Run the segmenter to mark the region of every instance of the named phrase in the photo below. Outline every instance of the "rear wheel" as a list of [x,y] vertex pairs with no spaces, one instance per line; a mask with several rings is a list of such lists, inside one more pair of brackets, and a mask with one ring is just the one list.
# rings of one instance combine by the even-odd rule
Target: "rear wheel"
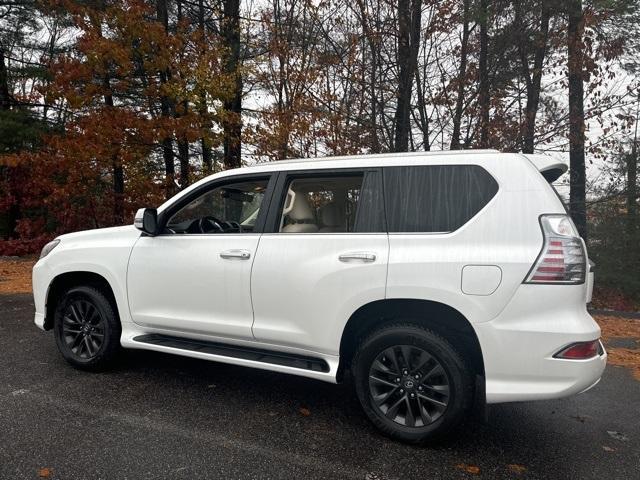
[[361,343],[354,359],[353,366],[357,395],[367,416],[382,432],[393,438],[407,442],[418,443],[433,439],[449,431],[463,420],[473,400],[473,386],[469,372],[461,356],[448,341],[431,331],[420,326],[408,324],[399,324],[384,327],[375,331]]
[[111,303],[101,291],[89,286],[80,286],[67,290],[56,306],[54,320],[54,332],[58,349],[66,360],[75,367],[86,370],[101,370],[107,368],[114,360],[120,348],[120,339],[121,327],[114,308]]

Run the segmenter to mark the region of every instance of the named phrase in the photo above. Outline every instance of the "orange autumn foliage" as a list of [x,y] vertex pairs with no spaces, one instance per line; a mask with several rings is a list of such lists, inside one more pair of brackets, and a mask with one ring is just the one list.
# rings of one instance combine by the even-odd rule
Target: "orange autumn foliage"
[[[157,20],[154,4],[141,0],[118,0],[101,6],[65,0],[53,0],[48,8],[67,11],[79,33],[73,50],[62,53],[51,59],[49,70],[52,81],[38,88],[46,102],[60,106],[66,118],[63,129],[46,134],[39,149],[1,157],[0,164],[12,169],[5,182],[11,183],[0,193],[0,210],[18,203],[22,213],[15,230],[25,242],[25,251],[38,249],[48,238],[68,231],[109,226],[127,221],[138,207],[159,205],[167,193],[165,189],[167,180],[172,184],[170,192],[188,185],[180,173],[167,179],[161,154],[163,141],[191,143],[201,141],[215,147],[221,143],[220,125],[225,115],[220,103],[231,94],[233,80],[223,73],[223,44],[216,34],[196,28],[188,22],[179,22],[175,30],[169,31]],[[190,181],[205,174],[198,164],[189,168]],[[169,115],[161,111],[162,101],[169,105]],[[9,245],[11,252],[23,253],[16,246]],[[121,190],[115,188],[120,180]]]

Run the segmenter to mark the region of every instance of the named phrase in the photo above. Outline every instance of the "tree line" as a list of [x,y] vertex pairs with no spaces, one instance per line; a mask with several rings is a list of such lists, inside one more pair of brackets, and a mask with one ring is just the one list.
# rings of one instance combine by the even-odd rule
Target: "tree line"
[[485,148],[526,152],[567,152],[570,163],[569,209],[584,238],[602,198],[624,210],[627,233],[637,235],[637,161],[638,49],[638,0],[259,0],[0,0],[0,232],[4,252],[35,251],[44,241],[59,232],[127,223],[135,207],[157,204],[207,174],[256,162],[309,156],[450,149]]

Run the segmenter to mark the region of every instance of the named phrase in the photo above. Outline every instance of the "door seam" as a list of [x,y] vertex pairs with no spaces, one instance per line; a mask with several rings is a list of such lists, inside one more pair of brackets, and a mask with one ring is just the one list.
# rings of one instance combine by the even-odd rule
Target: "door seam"
[[263,233],[261,233],[258,238],[258,241],[256,245],[255,252],[252,259],[250,271],[249,286],[250,301],[251,305],[252,314],[251,335],[254,340],[257,340],[254,333],[255,317],[255,311],[253,297],[253,271],[256,259],[259,251],[259,247],[260,243]]

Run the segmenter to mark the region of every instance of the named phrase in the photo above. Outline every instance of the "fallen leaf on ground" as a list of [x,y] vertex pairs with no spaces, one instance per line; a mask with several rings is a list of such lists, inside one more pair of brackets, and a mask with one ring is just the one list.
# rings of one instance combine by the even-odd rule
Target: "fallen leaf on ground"
[[461,463],[462,464],[457,464],[456,467],[457,468],[466,472],[472,474],[476,475],[480,473],[480,469],[478,466]]
[[608,434],[613,438],[620,441],[625,442],[629,441],[629,438],[623,434],[619,432],[615,431],[607,431]]
[[310,416],[311,414],[310,410],[308,408],[302,407],[299,410],[300,413],[304,416]]
[[638,380],[640,380],[640,350],[635,350],[623,348],[607,348],[608,358],[608,363],[615,366],[626,367],[631,369],[633,376]]
[[600,326],[602,330],[602,336],[605,341],[611,338],[619,337],[624,338],[631,338],[640,339],[640,322],[636,319],[625,318],[613,316],[601,315],[595,315],[594,318]]
[[615,451],[616,450],[608,446],[604,446],[602,447],[604,451],[611,452]]
[[640,321],[636,319],[628,319],[610,316],[598,315],[594,317],[600,326],[602,331],[602,336],[608,355],[608,363],[615,366],[620,366],[630,368],[632,373],[636,379],[640,380],[640,348],[628,348],[614,347],[608,345],[608,340],[616,338],[628,338],[635,339],[637,344],[640,347]]
[[38,470],[38,476],[41,478],[50,478],[53,473],[53,471],[52,469],[47,467],[43,467]]
[[590,418],[586,416],[574,415],[576,416],[572,416],[569,418],[572,418],[582,423],[584,423],[587,418]]
[[521,474],[525,472],[527,470],[525,466],[517,464],[509,464],[508,463],[507,468],[510,472],[517,474]]

